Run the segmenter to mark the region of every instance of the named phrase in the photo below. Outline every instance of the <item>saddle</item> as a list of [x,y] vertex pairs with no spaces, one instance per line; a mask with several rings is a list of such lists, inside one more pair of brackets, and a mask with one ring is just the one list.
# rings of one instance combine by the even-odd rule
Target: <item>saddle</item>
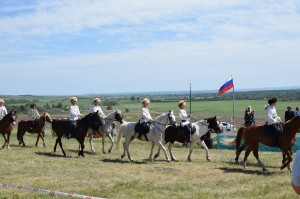
[[139,133],[138,138],[141,139],[141,137],[143,134],[145,138],[148,142],[148,139],[146,135],[147,134],[149,133],[150,129],[150,124],[147,122],[142,122],[144,123],[137,122],[137,124],[135,126],[135,132]]
[[263,134],[268,137],[272,138],[273,143],[273,147],[279,147],[278,139],[281,135],[283,132],[283,130],[281,124],[275,124],[269,125],[265,124],[263,127]]

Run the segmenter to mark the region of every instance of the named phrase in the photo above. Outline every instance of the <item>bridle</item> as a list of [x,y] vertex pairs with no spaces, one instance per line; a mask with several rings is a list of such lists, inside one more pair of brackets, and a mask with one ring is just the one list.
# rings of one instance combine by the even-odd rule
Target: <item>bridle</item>
[[[168,117],[167,118],[167,122],[168,124],[167,125],[173,125],[177,122],[174,121],[171,121],[170,117],[171,118],[170,114],[171,115],[170,113],[167,113]],[[165,125],[164,126],[166,125],[161,123],[154,121],[151,123],[149,124],[153,124],[161,133],[165,133],[155,124],[161,125]]]

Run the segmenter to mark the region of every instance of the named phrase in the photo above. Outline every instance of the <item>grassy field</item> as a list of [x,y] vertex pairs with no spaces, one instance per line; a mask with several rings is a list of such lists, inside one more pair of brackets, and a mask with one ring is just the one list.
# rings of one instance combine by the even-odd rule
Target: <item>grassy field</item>
[[[11,141],[11,149],[0,149],[1,165],[0,183],[66,192],[109,198],[217,198],[298,198],[290,186],[290,173],[286,170],[280,171],[281,153],[260,152],[261,160],[267,165],[269,174],[263,175],[253,156],[250,154],[248,170],[243,169],[241,164],[233,164],[234,151],[213,149],[209,151],[212,161],[207,163],[205,156],[205,151],[197,146],[192,156],[194,162],[186,162],[188,148],[182,148],[178,143],[174,149],[174,155],[180,161],[167,163],[161,155],[157,161],[151,162],[147,160],[150,150],[150,143],[135,140],[131,145],[131,152],[135,162],[129,162],[127,158],[120,159],[121,152],[114,149],[111,154],[101,154],[100,139],[94,139],[95,153],[91,152],[86,139],[86,158],[77,158],[78,142],[73,139],[63,139],[63,145],[67,153],[67,158],[63,157],[60,148],[55,155],[53,149],[55,140],[48,129],[45,138],[47,147],[43,148],[40,141],[39,147],[34,147],[36,136],[25,134],[25,140],[28,147],[24,148],[17,145],[16,130],[14,130]],[[0,187],[0,198],[26,198],[57,198],[49,195]]]

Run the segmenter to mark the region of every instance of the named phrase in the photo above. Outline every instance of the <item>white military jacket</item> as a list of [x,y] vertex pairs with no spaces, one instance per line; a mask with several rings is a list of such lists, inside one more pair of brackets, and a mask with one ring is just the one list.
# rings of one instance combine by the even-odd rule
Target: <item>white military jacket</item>
[[266,107],[265,114],[265,120],[268,126],[269,125],[276,123],[281,122],[281,120],[279,116],[277,116],[276,108],[272,106],[270,106],[270,105]]
[[1,121],[6,114],[7,114],[7,110],[5,106],[0,106],[0,119]]
[[94,105],[93,110],[95,112],[97,112],[98,110],[98,112],[100,116],[100,117],[104,118],[105,116],[105,115],[102,110],[100,106],[96,105]]
[[69,120],[75,121],[79,119],[78,116],[81,115],[80,112],[79,107],[77,105],[73,105],[71,106],[70,107],[70,115]]
[[185,109],[180,109],[179,111],[179,115],[181,122],[181,126],[184,126],[190,123],[190,119],[187,114]]
[[145,122],[152,121],[153,120],[151,116],[148,108],[146,107],[142,107],[141,112],[141,118],[140,123]]

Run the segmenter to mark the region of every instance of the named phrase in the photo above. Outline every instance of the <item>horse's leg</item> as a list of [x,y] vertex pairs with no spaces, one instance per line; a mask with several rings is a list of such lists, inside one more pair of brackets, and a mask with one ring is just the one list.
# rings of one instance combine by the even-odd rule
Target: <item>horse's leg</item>
[[258,151],[258,146],[253,149],[253,154],[257,160],[260,166],[262,166],[263,170],[262,168],[264,174],[266,171],[266,167],[265,166],[259,158]]
[[[290,151],[286,149],[283,150],[283,151],[287,156],[287,161],[283,164],[282,165],[280,168],[281,168],[282,171],[286,166],[288,166],[293,159],[292,155]],[[290,168],[289,169],[291,172]]]
[[66,157],[66,154],[63,148],[61,140],[61,137],[56,139],[58,139],[58,141],[59,145],[62,151],[64,156]]
[[10,148],[9,144],[10,138],[11,133],[8,133],[7,136],[7,148],[10,149]]
[[200,144],[201,144],[201,146],[205,149],[206,153],[206,157],[207,161],[210,161],[211,160],[209,156],[208,148],[203,140],[202,140]]
[[56,153],[56,150],[59,138],[57,138],[54,146],[53,152]]
[[156,143],[152,142],[150,153],[149,160],[152,161],[153,161],[152,154],[153,156],[153,152],[155,145],[155,144]]
[[187,161],[191,162],[192,161],[191,156],[191,155],[196,144],[196,143],[192,141],[189,151],[189,155],[188,156]]
[[176,160],[172,153],[172,148],[174,145],[175,144],[170,142],[168,148],[171,158],[172,161],[176,161]]
[[126,151],[125,146],[126,148],[125,143],[123,143],[123,154],[121,155],[121,159],[125,157],[126,155]]
[[38,134],[36,144],[35,146],[37,147],[38,145],[39,138],[41,138],[43,142],[43,146],[46,147],[44,140],[43,131],[42,129],[39,133],[38,131]]
[[92,142],[93,136],[93,131],[91,130],[88,131],[89,137],[89,141],[90,147],[93,152],[95,152],[95,148],[94,150]]
[[6,141],[7,143],[6,138],[4,134],[2,134],[4,139],[4,145],[3,143],[2,148],[5,148],[6,143]]
[[40,135],[41,134],[37,133],[37,138],[35,146],[37,147],[38,146],[38,142],[40,137]]
[[129,145],[131,141],[131,139],[126,138],[126,142],[124,143],[124,147],[127,153],[128,157],[129,160],[132,161],[133,161],[133,160],[130,155],[129,149]]
[[[158,151],[157,152],[154,156],[154,159],[158,158],[160,154],[160,147],[158,147]],[[152,145],[154,144],[153,142]]]
[[106,154],[105,147],[105,132],[103,132],[102,137],[102,153],[105,154]]
[[252,150],[251,146],[250,148],[249,146],[245,153],[244,160],[243,164],[245,169],[247,168],[246,163],[247,165],[247,159]]
[[166,160],[168,161],[166,162],[170,162],[168,155],[166,151],[166,149],[162,143],[163,142],[159,141],[155,143],[159,146],[157,147],[159,147],[164,151]]
[[108,149],[108,153],[111,153],[114,143],[113,137],[112,137],[110,133],[108,133],[108,136],[111,142],[111,146],[109,150]]

